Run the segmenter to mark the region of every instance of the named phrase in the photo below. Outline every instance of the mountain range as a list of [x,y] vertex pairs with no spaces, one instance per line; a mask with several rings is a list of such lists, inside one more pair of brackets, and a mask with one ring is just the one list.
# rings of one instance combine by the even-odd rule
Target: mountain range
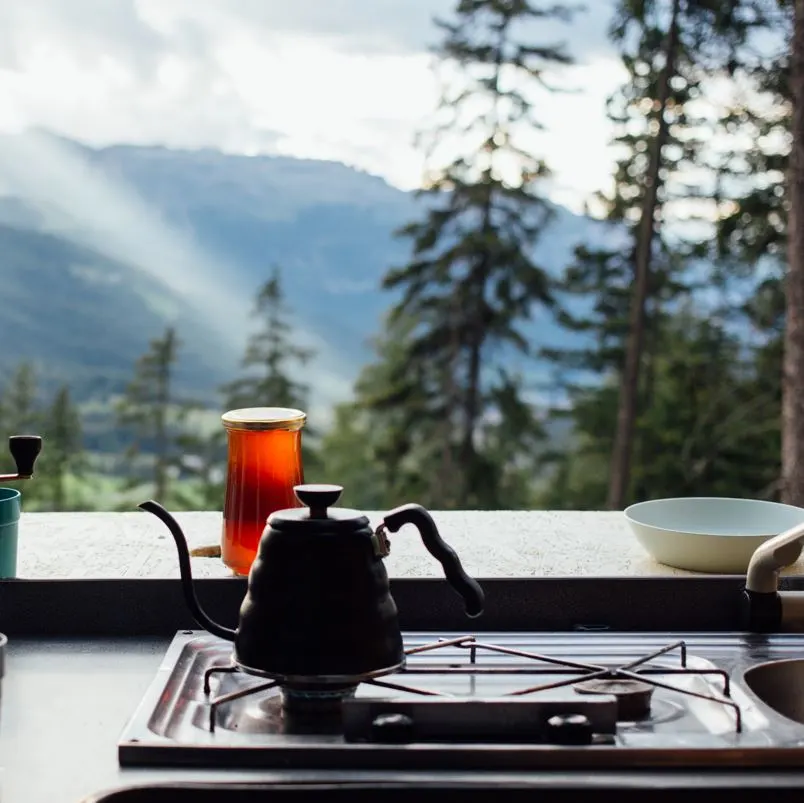
[[[288,304],[293,311],[298,339],[317,350],[306,377],[314,392],[312,404],[322,411],[348,395],[359,369],[371,356],[369,338],[378,331],[392,297],[379,289],[383,273],[408,257],[408,244],[394,236],[395,230],[421,212],[421,200],[369,174],[340,163],[282,157],[233,155],[211,150],[182,151],[159,147],[120,145],[95,148],[38,131],[0,139],[0,264],[5,312],[0,318],[0,368],[5,376],[22,357],[34,360],[46,382],[69,381],[79,399],[101,398],[119,390],[148,341],[173,323],[183,343],[177,379],[183,392],[215,402],[215,387],[235,374],[249,328],[253,297],[273,264],[280,265]],[[562,269],[578,241],[597,241],[606,234],[598,222],[556,206],[554,219],[536,247],[535,259],[553,273]],[[536,342],[553,344],[567,339],[546,314],[528,324],[527,332]]]

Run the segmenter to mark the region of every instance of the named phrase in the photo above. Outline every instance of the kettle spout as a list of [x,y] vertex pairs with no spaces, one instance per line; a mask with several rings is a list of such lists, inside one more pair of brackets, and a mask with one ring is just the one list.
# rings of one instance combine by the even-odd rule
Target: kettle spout
[[150,500],[137,505],[140,509],[153,514],[165,524],[173,537],[177,548],[182,587],[186,603],[191,613],[198,624],[212,634],[230,641],[235,639],[236,631],[216,623],[202,610],[194,590],[189,552],[185,536],[178,523],[172,515],[156,501]]

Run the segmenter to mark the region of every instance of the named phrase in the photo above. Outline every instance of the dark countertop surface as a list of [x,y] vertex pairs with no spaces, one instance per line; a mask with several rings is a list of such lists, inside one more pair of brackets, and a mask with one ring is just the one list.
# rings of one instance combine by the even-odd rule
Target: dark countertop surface
[[[78,803],[88,795],[125,786],[168,781],[269,781],[323,778],[326,772],[297,774],[263,771],[202,771],[182,769],[159,769],[119,768],[116,742],[149,685],[170,642],[170,638],[54,640],[11,639],[6,676],[3,680],[0,720],[0,797],[4,803]],[[744,788],[747,779],[758,788],[752,799],[780,784],[804,787],[804,765],[800,771],[712,773],[706,781],[700,774],[670,773],[673,783],[688,783],[703,790],[708,783]],[[572,773],[535,773],[527,777],[536,784],[566,780]],[[600,781],[604,773],[584,772],[582,778],[588,782]],[[359,777],[354,773],[343,774],[343,779]]]
[[0,799],[5,803],[78,803],[91,794],[118,787],[161,781],[192,780],[255,780],[271,778],[270,772],[217,772],[169,769],[119,768],[116,742],[155,674],[171,639],[149,639],[45,640],[10,639],[6,676],[3,680],[0,721]]

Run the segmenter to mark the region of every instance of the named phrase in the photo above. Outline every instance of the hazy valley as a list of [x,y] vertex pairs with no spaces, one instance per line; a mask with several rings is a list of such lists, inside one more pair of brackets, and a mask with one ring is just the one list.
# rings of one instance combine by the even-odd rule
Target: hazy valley
[[[0,268],[5,290],[5,314],[0,317],[0,339],[9,346],[0,352],[0,366],[6,374],[20,359],[32,359],[46,384],[69,381],[78,399],[97,404],[119,390],[148,342],[172,322],[183,342],[178,379],[182,392],[216,406],[216,387],[237,371],[254,293],[274,263],[282,267],[284,288],[301,337],[318,351],[308,376],[314,392],[311,405],[323,418],[334,401],[347,397],[360,366],[371,357],[369,338],[374,335],[392,298],[378,287],[384,271],[407,258],[407,244],[394,237],[394,231],[414,216],[421,201],[378,178],[337,163],[286,158],[233,156],[213,151],[174,151],[164,148],[117,146],[95,150],[43,133],[5,139],[0,150]],[[599,224],[557,206],[554,221],[537,248],[537,259],[554,273],[563,268],[576,242],[598,237]],[[546,316],[528,325],[535,343],[551,343],[566,336]],[[537,364],[522,365],[527,373],[538,372]]]

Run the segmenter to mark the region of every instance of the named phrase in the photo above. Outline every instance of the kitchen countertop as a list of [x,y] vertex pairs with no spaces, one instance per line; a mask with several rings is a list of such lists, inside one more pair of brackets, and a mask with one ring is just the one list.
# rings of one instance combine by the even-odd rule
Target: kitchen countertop
[[[105,790],[150,782],[258,780],[265,782],[289,779],[287,773],[259,771],[228,771],[119,768],[116,742],[153,678],[171,639],[150,637],[121,639],[12,638],[0,701],[0,799],[5,803],[80,803],[85,796]],[[458,551],[467,570],[476,576],[495,577],[603,577],[674,576],[691,574],[656,564],[635,541],[620,513],[574,512],[436,512],[434,516],[446,540]],[[178,568],[174,543],[159,521],[140,512],[123,513],[24,513],[20,531],[19,577],[32,579],[177,578]],[[441,570],[413,533],[392,534],[392,552],[386,562],[391,577],[437,577]],[[220,536],[220,513],[192,512],[176,514],[187,530],[191,546],[214,544]],[[804,785],[804,773],[744,773],[736,769],[719,779],[738,788],[749,776],[752,783]],[[194,571],[199,577],[226,577],[227,571],[218,559],[195,558]],[[802,573],[802,563],[789,568],[790,573]],[[302,777],[312,781],[317,773],[306,772]]]
[[[274,781],[303,778],[309,781],[326,774],[322,772],[239,771],[156,768],[119,768],[117,757],[117,741],[151,681],[171,640],[167,639],[111,640],[21,640],[12,641],[8,671],[3,683],[0,716],[0,798],[5,803],[79,803],[87,795],[125,786],[168,781]],[[740,799],[765,799],[778,784],[804,787],[804,771],[770,772],[735,770],[711,774],[678,771],[661,777],[702,790],[710,783],[738,787],[748,782],[755,788],[753,795],[741,790]],[[533,772],[523,776],[536,783],[567,779],[568,773]],[[618,775],[602,771],[585,771],[581,776],[586,782],[611,783]],[[359,773],[341,773],[341,780],[358,778]],[[362,777],[383,778],[380,773],[365,773]]]
[[[432,513],[445,539],[457,551],[468,573],[478,577],[635,576],[680,576],[694,574],[657,563],[639,546],[621,512],[525,511],[452,511]],[[35,579],[122,578],[178,578],[176,547],[164,526],[151,515],[136,511],[115,513],[24,513],[20,524],[18,577]],[[385,563],[390,577],[439,577],[441,567],[431,558],[414,532],[405,530],[391,536],[392,550]],[[217,512],[187,512],[175,514],[193,547],[219,543],[222,514]],[[218,558],[193,558],[193,572],[196,577],[223,577],[230,573]],[[804,558],[783,573],[804,575]],[[382,513],[368,513],[373,522],[380,520]]]

